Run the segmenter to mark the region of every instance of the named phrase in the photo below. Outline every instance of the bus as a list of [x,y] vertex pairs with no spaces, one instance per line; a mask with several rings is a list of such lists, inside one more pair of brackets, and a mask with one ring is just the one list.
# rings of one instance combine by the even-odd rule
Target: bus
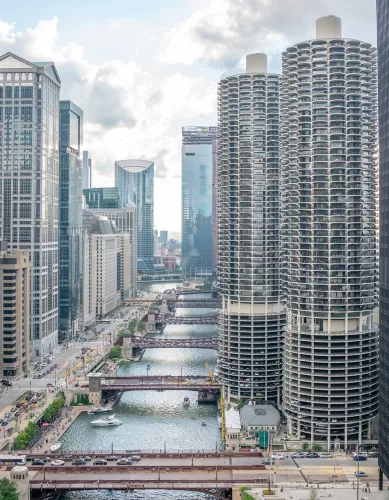
[[110,319],[103,319],[101,320],[97,320],[96,323],[105,324],[109,324],[113,321]]
[[25,465],[26,463],[26,455],[0,455],[0,463],[4,465]]

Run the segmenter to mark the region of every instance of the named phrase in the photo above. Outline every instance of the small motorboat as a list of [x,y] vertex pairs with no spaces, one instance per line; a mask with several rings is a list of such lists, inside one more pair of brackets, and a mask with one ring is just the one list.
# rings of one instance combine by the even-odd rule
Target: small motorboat
[[92,421],[91,424],[95,426],[102,426],[100,427],[109,426],[117,426],[123,424],[121,423],[123,422],[116,418],[115,419],[115,415],[113,415],[101,419]]
[[206,422],[203,421],[201,424],[204,428],[207,424],[206,423]]
[[50,451],[53,452],[59,451],[61,449],[62,445],[60,442],[56,442],[50,447]]
[[190,401],[189,397],[184,397],[183,406],[185,407],[189,407],[190,405]]

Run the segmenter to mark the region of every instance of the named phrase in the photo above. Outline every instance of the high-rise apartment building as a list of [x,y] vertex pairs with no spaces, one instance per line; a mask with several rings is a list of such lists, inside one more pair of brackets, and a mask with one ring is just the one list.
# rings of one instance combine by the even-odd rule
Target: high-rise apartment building
[[91,189],[92,185],[92,160],[89,155],[89,151],[83,151],[82,163],[83,167],[83,173],[82,188],[85,189]]
[[58,221],[59,171],[59,103],[60,80],[53,62],[30,62],[10,52],[0,56],[0,124],[2,128],[0,147],[0,239],[9,243],[10,248],[29,252],[32,264],[31,277],[31,331],[32,353],[34,357],[39,357],[53,349],[58,343],[58,275],[59,226]]
[[181,262],[182,272],[185,277],[212,276],[213,268],[213,238],[216,245],[216,223],[213,219],[215,204],[213,188],[214,174],[216,167],[216,152],[218,132],[217,127],[190,126],[182,128],[182,257]]
[[283,52],[282,118],[283,168],[283,233],[285,237],[285,271],[287,298],[287,326],[285,330],[283,407],[288,420],[289,430],[314,440],[323,439],[332,447],[334,438],[344,439],[345,448],[350,437],[360,442],[364,431],[370,436],[372,418],[378,411],[378,330],[373,321],[373,312],[377,305],[376,208],[377,192],[377,102],[376,49],[369,44],[358,40],[342,38],[340,18],[329,16],[317,20],[317,38],[296,44]]
[[380,215],[379,219],[380,227],[380,243],[379,247],[380,265],[380,283],[379,306],[380,317],[379,334],[380,354],[379,391],[380,395],[379,410],[379,456],[380,478],[382,482],[382,472],[389,478],[389,339],[389,215],[389,88],[389,3],[385,0],[377,0],[378,46],[378,82],[379,108],[379,147],[380,169],[379,179],[380,193]]
[[0,301],[1,305],[0,312],[0,376],[8,378],[28,373],[29,360],[30,354],[29,350],[30,340],[30,272],[29,251],[7,250],[6,242],[0,242]]
[[[137,237],[136,214],[136,207],[132,204],[120,209],[120,208],[115,209],[101,208],[89,209],[88,213],[94,214],[95,215],[107,217],[115,226],[119,233],[128,234],[129,247],[128,260],[129,260],[128,267],[130,285],[128,291],[128,296],[132,297],[136,296],[137,286]],[[123,299],[128,297],[123,296]]]
[[125,160],[115,162],[115,184],[119,191],[119,199],[120,207],[123,208],[130,204],[136,205],[137,221],[137,250],[138,266],[153,271],[154,265],[154,236],[153,232],[154,228],[154,163],[147,160]]
[[82,110],[71,101],[60,101],[60,137],[59,141],[60,153],[59,223],[60,227],[59,244],[59,324],[61,340],[69,340],[80,330],[81,310],[82,268],[82,182],[83,172],[82,168],[83,114]]
[[106,188],[102,187],[103,188],[96,188],[84,189],[83,193],[85,197],[85,202],[88,207],[92,209],[116,209],[120,208],[118,187],[110,187]]
[[281,301],[280,258],[280,98],[280,75],[267,73],[267,57],[259,53],[247,56],[245,73],[225,78],[219,83],[218,96],[219,135],[217,180],[219,193],[218,200],[218,266],[219,286],[222,297],[222,307],[219,318],[219,373],[226,390],[228,400],[252,398],[281,402],[282,339],[286,318]]

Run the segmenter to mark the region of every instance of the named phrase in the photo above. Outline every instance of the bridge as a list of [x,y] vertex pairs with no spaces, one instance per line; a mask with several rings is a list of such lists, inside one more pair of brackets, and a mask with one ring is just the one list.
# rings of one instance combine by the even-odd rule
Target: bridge
[[177,299],[178,300],[171,299],[167,300],[167,304],[170,310],[177,308],[221,308],[221,298],[210,298],[208,299],[181,300]]
[[204,294],[208,293],[208,294],[212,293],[213,296],[218,296],[218,290],[216,289],[192,289],[194,290],[188,289],[184,289],[186,290],[176,290],[176,295],[180,296],[187,295],[200,294]]
[[162,339],[158,338],[138,337],[134,337],[131,342],[131,346],[134,348],[190,348],[218,349],[218,338],[216,337],[197,338],[189,339]]
[[[83,466],[74,466],[67,462],[62,466],[29,466],[29,475],[34,477],[30,480],[31,498],[36,499],[42,499],[44,494],[64,491],[81,490],[96,490],[103,489],[131,491],[138,489],[158,489],[187,490],[208,493],[219,499],[232,497],[233,486],[265,484],[267,471],[265,466],[261,464],[262,453],[227,453],[223,452],[215,453],[162,453],[154,454],[137,452],[141,457],[141,461],[131,465],[118,466],[115,462],[109,462],[104,466],[92,466],[92,461]],[[106,455],[93,453],[93,459],[102,458]],[[61,458],[60,453],[48,455],[54,458]],[[131,456],[127,453],[115,454],[119,457]]]
[[185,324],[189,325],[198,324],[218,324],[218,318],[216,315],[212,316],[194,316],[190,317],[176,316],[172,316],[167,315],[161,316],[156,318],[156,323],[161,322],[165,324]]
[[201,376],[143,376],[139,377],[121,376],[114,377],[104,376],[101,388],[104,391],[112,391],[117,392],[128,391],[151,390],[163,391],[168,390],[190,390],[199,392],[204,391],[214,391],[218,392],[222,386],[220,382],[209,382],[207,377]]

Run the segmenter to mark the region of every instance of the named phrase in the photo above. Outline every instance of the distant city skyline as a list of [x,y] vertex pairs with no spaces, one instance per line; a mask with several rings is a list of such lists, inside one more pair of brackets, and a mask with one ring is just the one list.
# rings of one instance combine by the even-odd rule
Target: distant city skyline
[[[328,0],[324,1],[298,0],[294,2],[281,2],[218,0],[192,2],[185,0],[179,3],[166,0],[163,11],[156,9],[157,0],[147,0],[138,4],[119,0],[107,11],[105,2],[97,0],[91,10],[89,2],[83,4],[70,0],[64,5],[47,2],[33,3],[22,0],[14,5],[9,5],[0,15],[0,53],[13,52],[31,61],[53,61],[61,77],[61,99],[74,101],[84,112],[84,145],[93,160],[93,187],[109,187],[114,185],[114,162],[123,158],[152,158],[155,163],[155,227],[180,232],[181,196],[181,127],[199,125],[216,126],[217,82],[228,75],[243,71],[245,54],[255,52],[269,53],[269,71],[281,72],[281,51],[299,41],[313,38],[314,19],[323,15],[334,14],[345,19],[345,31],[353,38],[363,37],[367,42],[376,44],[375,0]],[[144,32],[153,33],[150,37],[143,37]],[[242,37],[242,29],[251,34]],[[103,23],[105,36],[100,37]]]

